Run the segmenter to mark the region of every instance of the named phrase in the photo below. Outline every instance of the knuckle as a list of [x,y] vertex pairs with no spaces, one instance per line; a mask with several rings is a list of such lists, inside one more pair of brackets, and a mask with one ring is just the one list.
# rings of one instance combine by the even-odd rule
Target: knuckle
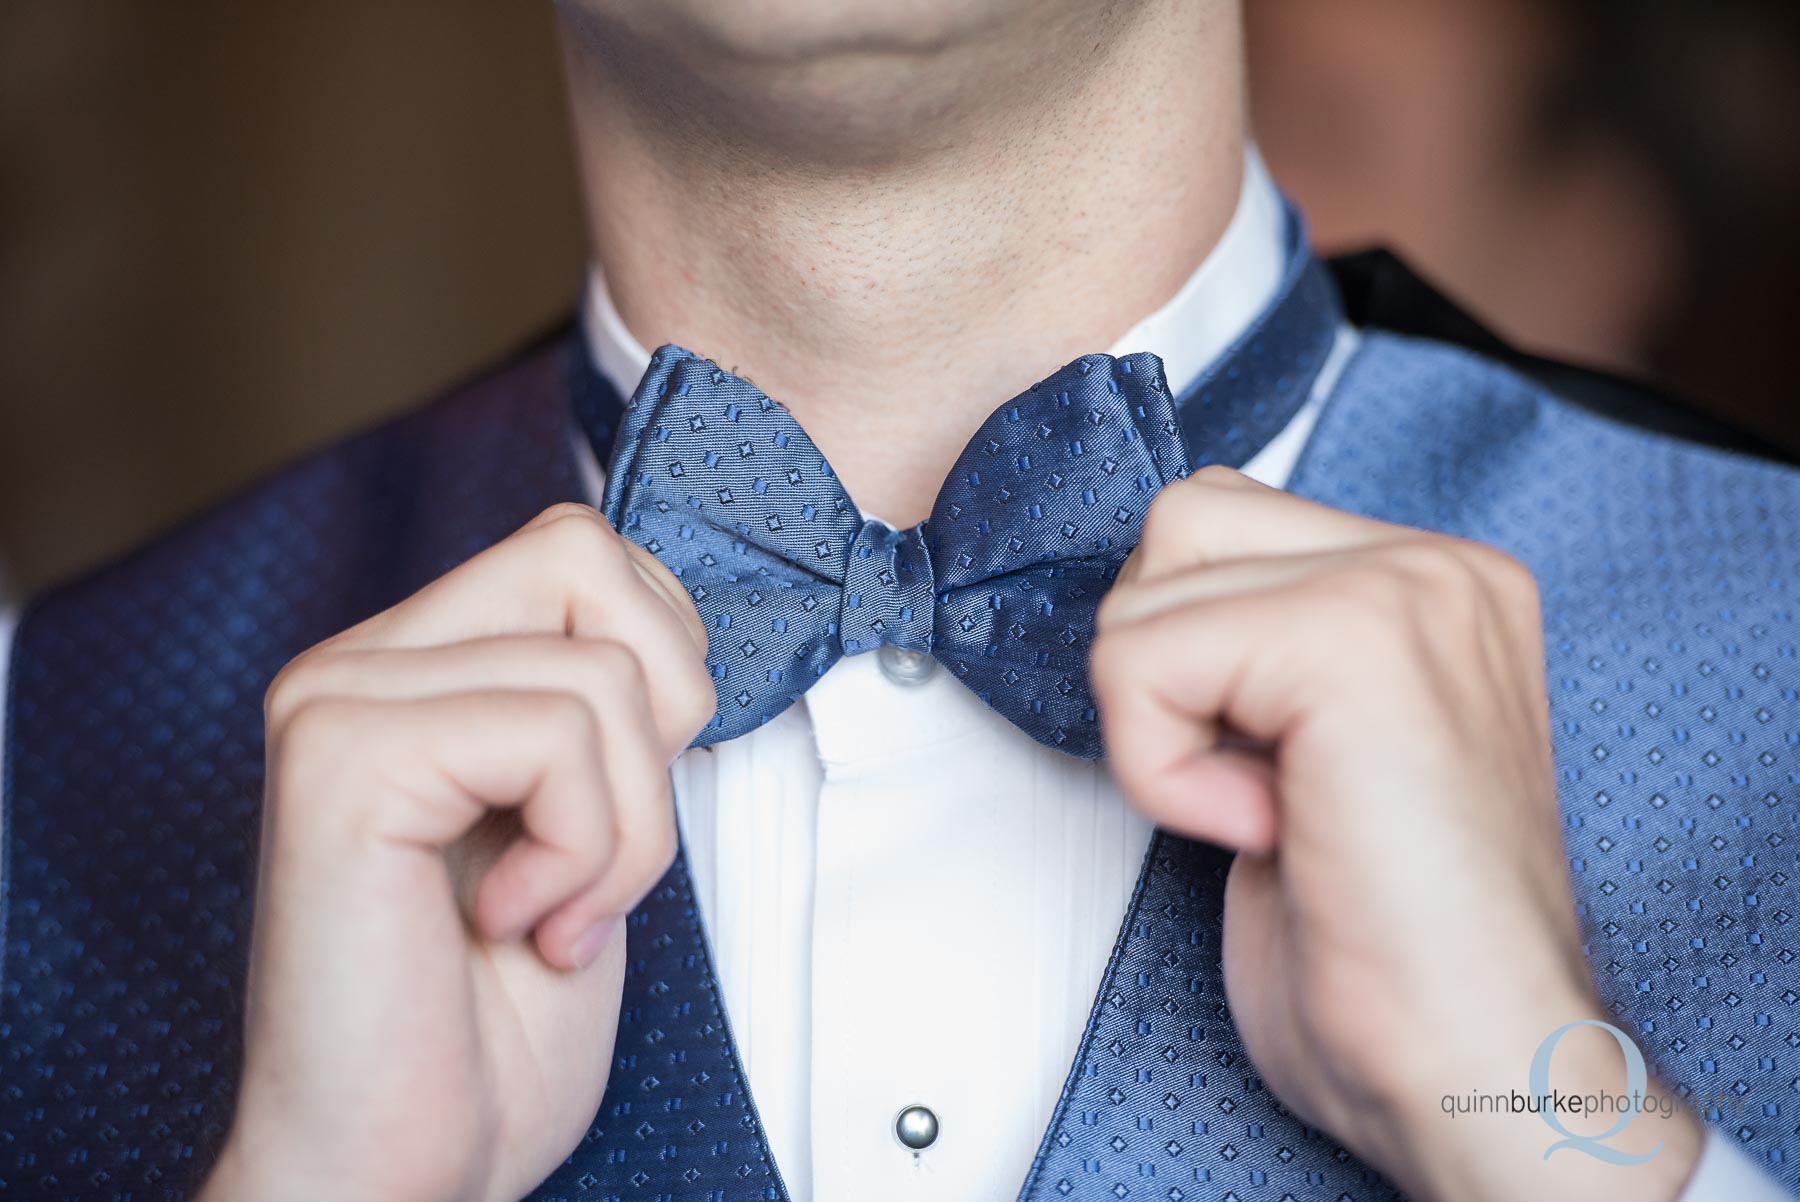
[[363,704],[334,697],[308,697],[295,702],[278,732],[272,733],[270,740],[271,757],[286,776],[309,765],[347,764],[356,761],[359,741],[367,724]]
[[1516,558],[1491,545],[1467,540],[1433,537],[1397,547],[1395,554],[1404,571],[1419,584],[1414,603],[1439,608],[1455,605],[1455,611],[1474,615],[1476,620],[1495,609],[1509,616],[1536,615],[1539,605],[1537,584],[1530,570]]
[[675,646],[672,655],[658,655],[659,669],[653,674],[645,661],[630,645],[615,639],[580,640],[573,649],[583,662],[581,673],[598,705],[610,704],[614,699],[626,699],[628,704],[645,704],[665,721],[674,724],[684,736],[683,744],[711,718],[717,706],[717,692],[700,654],[685,646]]
[[1237,495],[1263,487],[1237,470],[1217,464],[1209,464],[1194,471],[1185,478],[1159,490],[1153,498],[1145,516],[1141,541],[1148,544],[1166,543],[1193,529],[1201,514],[1206,508],[1219,503],[1225,494]]
[[272,730],[280,727],[291,713],[300,689],[297,679],[302,670],[303,655],[291,660],[280,669],[265,690],[263,697],[264,726]]
[[676,698],[676,707],[684,728],[698,733],[712,717],[717,709],[718,695],[712,679],[701,661],[695,660],[691,670],[683,674]]
[[1470,558],[1463,553],[1458,541],[1439,537],[1430,537],[1405,542],[1390,548],[1385,555],[1404,591],[1400,603],[1406,613],[1416,616],[1428,615],[1437,621],[1460,615],[1476,621],[1482,610],[1483,579]]
[[708,642],[706,627],[687,588],[664,563],[644,547],[627,539],[620,538],[619,543],[627,561],[644,587],[670,612],[689,641],[698,647],[704,648]]
[[265,727],[272,731],[278,730],[290,723],[296,711],[320,693],[324,668],[330,654],[316,648],[295,657],[282,667],[265,690],[263,701]]
[[1120,598],[1127,596],[1131,587],[1129,584],[1115,584],[1102,598],[1095,611],[1095,622],[1096,638],[1100,634],[1116,627],[1119,613],[1128,603]]
[[655,690],[681,729],[690,734],[697,733],[714,714],[718,703],[718,692],[703,655],[697,649],[681,646],[675,650],[668,668],[658,672],[658,683],[652,683],[647,676],[641,678],[638,687],[647,693]]
[[645,671],[636,653],[624,643],[613,639],[584,639],[575,641],[573,652],[582,662],[584,673],[603,682],[613,691],[643,690],[647,683]]
[[563,502],[546,510],[534,527],[534,532],[551,545],[560,561],[572,572],[585,573],[597,565],[614,565],[623,561],[624,555],[620,538],[600,514],[587,506],[572,502]]
[[1197,486],[1215,488],[1224,488],[1239,490],[1255,486],[1255,482],[1240,471],[1221,464],[1208,464],[1192,472],[1188,479]]
[[1088,674],[1090,686],[1097,699],[1104,700],[1115,696],[1126,687],[1125,678],[1129,675],[1132,658],[1131,647],[1134,641],[1129,630],[1112,630],[1097,634],[1090,651]]
[[1197,502],[1201,500],[1190,485],[1205,487],[1198,474],[1179,484],[1161,489],[1153,498],[1146,512],[1140,542],[1153,546],[1165,544],[1192,523]]
[[595,714],[588,699],[574,692],[552,691],[541,695],[534,703],[540,711],[535,720],[541,722],[560,747],[579,749],[580,753],[590,758],[598,755],[598,744]]
[[574,501],[564,501],[550,505],[539,513],[528,526],[535,527],[564,523],[576,525],[583,524],[606,524],[602,515],[592,507],[583,503]]
[[1435,536],[1408,538],[1385,549],[1384,558],[1402,575],[1417,584],[1429,587],[1466,587],[1471,578],[1468,566],[1451,540]]
[[559,514],[531,531],[538,570],[544,573],[545,585],[562,599],[566,622],[574,622],[576,614],[592,612],[603,605],[606,597],[631,570],[622,540],[601,517],[585,507],[571,504],[559,507]]
[[1487,544],[1471,544],[1471,554],[1478,569],[1507,607],[1536,614],[1540,607],[1540,596],[1536,578],[1525,564],[1508,553]]

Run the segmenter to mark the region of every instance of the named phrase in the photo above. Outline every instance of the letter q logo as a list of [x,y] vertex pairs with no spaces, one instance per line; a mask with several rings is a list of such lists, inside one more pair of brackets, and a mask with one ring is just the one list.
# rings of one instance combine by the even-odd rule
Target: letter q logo
[[1579,1027],[1590,1026],[1603,1028],[1614,1037],[1624,1057],[1626,1069],[1625,1093],[1627,1100],[1642,1100],[1647,1083],[1647,1070],[1642,1054],[1624,1032],[1601,1020],[1584,1019],[1568,1023],[1551,1032],[1537,1048],[1530,1067],[1529,1086],[1533,1095],[1544,1100],[1540,1113],[1546,1124],[1563,1138],[1551,1144],[1543,1155],[1546,1160],[1559,1149],[1572,1148],[1605,1162],[1617,1165],[1637,1164],[1649,1160],[1661,1151],[1661,1140],[1647,1153],[1634,1155],[1609,1146],[1605,1142],[1623,1132],[1637,1116],[1637,1110],[1631,1106],[1621,1107],[1616,1123],[1607,1132],[1591,1135],[1576,1134],[1565,1126],[1551,1104],[1550,1067],[1555,1047],[1565,1034]]

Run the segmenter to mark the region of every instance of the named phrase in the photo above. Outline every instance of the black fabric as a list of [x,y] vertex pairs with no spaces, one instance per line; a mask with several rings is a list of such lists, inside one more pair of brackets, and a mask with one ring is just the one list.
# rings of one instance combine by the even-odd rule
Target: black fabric
[[1327,261],[1337,282],[1346,313],[1353,324],[1459,345],[1501,362],[1533,380],[1550,393],[1603,417],[1680,439],[1790,465],[1800,464],[1800,456],[1647,382],[1531,354],[1507,343],[1386,249],[1376,248]]

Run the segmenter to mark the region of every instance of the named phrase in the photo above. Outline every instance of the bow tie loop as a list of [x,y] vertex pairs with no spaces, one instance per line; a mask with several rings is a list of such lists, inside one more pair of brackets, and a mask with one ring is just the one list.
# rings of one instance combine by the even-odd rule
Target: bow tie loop
[[1161,361],[1154,354],[1119,356],[1085,355],[991,415],[968,444],[939,493],[927,529],[943,588],[953,589],[1007,576],[1029,566],[1090,555],[1119,560],[1136,544],[1149,503],[1162,485],[1187,475],[1186,457],[1172,399],[1164,386]]
[[900,531],[876,520],[866,520],[848,555],[843,581],[838,635],[844,655],[852,655],[889,645],[902,649],[927,653],[932,650],[935,591],[931,561],[920,526]]

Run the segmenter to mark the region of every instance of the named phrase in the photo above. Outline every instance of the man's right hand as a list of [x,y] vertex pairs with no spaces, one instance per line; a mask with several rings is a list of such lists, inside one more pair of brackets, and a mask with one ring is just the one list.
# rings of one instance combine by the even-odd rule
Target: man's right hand
[[246,1061],[234,1124],[202,1202],[313,1200],[407,1202],[513,1201],[532,1190],[575,1146],[596,1112],[607,1080],[624,975],[623,917],[668,869],[677,843],[667,767],[712,714],[716,697],[704,664],[706,634],[685,593],[669,573],[585,506],[561,505],[396,606],[304,653],[282,671],[266,695],[267,772],[260,874],[249,978]]

